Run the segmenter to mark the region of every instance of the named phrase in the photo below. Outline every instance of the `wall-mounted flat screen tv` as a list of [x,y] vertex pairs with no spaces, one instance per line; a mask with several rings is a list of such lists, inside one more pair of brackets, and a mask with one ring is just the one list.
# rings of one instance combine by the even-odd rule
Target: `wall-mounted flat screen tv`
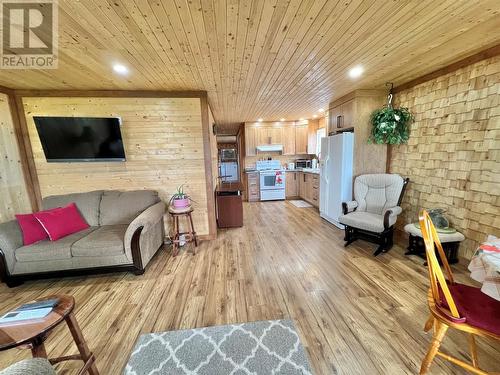
[[118,161],[125,161],[125,155],[120,128],[120,118],[65,117],[41,117],[35,116],[34,120],[44,152],[47,162]]

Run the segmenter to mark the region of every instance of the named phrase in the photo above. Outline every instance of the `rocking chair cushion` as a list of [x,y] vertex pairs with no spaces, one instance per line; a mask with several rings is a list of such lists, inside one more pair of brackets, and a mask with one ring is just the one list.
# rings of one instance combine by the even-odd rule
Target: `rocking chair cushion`
[[[467,324],[495,334],[500,335],[500,302],[483,293],[479,288],[469,286],[462,284],[457,283],[448,285],[454,301],[461,317],[465,317]],[[444,307],[448,307],[443,294],[441,300]]]

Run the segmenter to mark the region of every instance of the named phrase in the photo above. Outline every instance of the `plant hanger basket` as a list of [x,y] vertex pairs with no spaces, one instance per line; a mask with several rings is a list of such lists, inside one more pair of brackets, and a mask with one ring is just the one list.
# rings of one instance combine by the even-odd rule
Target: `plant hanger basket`
[[409,136],[409,124],[413,121],[413,117],[408,108],[394,108],[392,104],[393,96],[393,83],[386,83],[386,86],[390,86],[387,105],[380,109],[374,111],[371,116],[372,131],[369,140],[370,143],[381,144],[404,144],[408,142]]

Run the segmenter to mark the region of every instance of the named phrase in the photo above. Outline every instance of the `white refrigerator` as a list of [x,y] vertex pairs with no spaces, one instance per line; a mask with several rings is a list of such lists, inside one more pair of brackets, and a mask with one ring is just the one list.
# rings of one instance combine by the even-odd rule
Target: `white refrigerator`
[[320,216],[343,230],[343,225],[339,223],[338,219],[342,214],[342,202],[348,201],[352,201],[353,167],[353,157],[354,133],[348,132],[322,138],[321,143],[320,166]]

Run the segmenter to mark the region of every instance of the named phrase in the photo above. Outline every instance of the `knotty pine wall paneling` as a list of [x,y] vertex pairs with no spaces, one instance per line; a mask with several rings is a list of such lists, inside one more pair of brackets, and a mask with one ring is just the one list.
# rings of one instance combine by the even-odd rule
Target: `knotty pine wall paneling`
[[13,114],[10,109],[8,95],[0,93],[0,223],[14,219],[15,213],[26,213],[31,212],[31,204],[24,178],[20,152],[17,142],[13,118]]
[[[205,158],[204,137],[208,137],[202,125],[202,104],[200,98],[160,97],[151,98],[141,97],[23,97],[22,101],[25,113],[29,136],[42,197],[57,194],[105,189],[131,190],[140,189],[153,189],[158,191],[162,200],[167,202],[180,184],[185,184],[185,191],[192,196],[195,201],[193,219],[198,235],[209,235],[209,219],[207,205],[207,187],[205,171]],[[62,116],[121,117],[122,121],[121,129],[126,155],[126,162],[66,163],[47,163],[40,142],[33,119],[34,116]],[[208,156],[212,152],[209,145]]]
[[488,234],[500,235],[500,55],[470,65],[399,92],[395,96],[397,106],[408,107],[415,116],[415,121],[411,126],[410,138],[407,145],[392,146],[390,165],[390,172],[408,176],[410,180],[403,202],[403,212],[397,225],[401,230],[404,224],[417,221],[419,209],[444,208],[451,224],[465,235],[466,239],[461,245],[460,254],[468,258],[472,256],[478,244],[486,239]]

